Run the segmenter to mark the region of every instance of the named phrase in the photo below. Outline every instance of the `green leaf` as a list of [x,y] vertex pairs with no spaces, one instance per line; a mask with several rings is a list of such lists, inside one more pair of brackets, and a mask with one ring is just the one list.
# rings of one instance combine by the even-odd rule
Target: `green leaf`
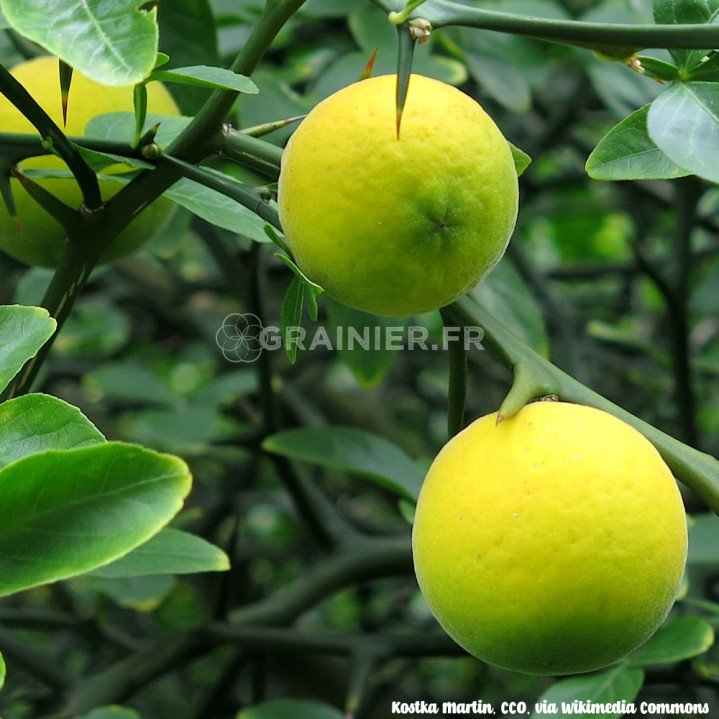
[[128,173],[137,169],[155,169],[152,163],[136,158],[130,158],[103,152],[92,150],[78,146],[77,149],[79,153],[90,167],[96,172],[100,172],[109,167],[119,165],[124,165]]
[[357,45],[368,55],[377,50],[382,53],[386,52],[396,54],[397,36],[395,29],[387,20],[387,14],[377,7],[369,3],[363,3],[356,7],[352,7],[351,12],[347,18],[347,25]]
[[337,0],[308,0],[302,7],[300,11],[303,16],[321,18],[335,18],[344,17],[347,13],[346,7],[337,4]]
[[[251,210],[226,195],[187,178],[181,178],[162,194],[207,222],[262,243],[269,243],[271,239],[265,230],[266,222]],[[126,184],[132,179],[133,175],[126,173],[117,175],[111,174],[103,174],[100,179]],[[29,171],[27,176],[40,176],[44,177],[67,176],[67,171],[43,170],[36,173]],[[208,168],[203,168],[204,171],[219,175],[225,174]],[[237,180],[228,177],[234,184]],[[108,114],[100,117],[107,118]],[[183,121],[187,118],[179,118]],[[112,113],[116,115],[123,113]]]
[[413,525],[415,516],[416,504],[405,499],[398,499],[398,509],[403,519],[411,526]]
[[108,705],[94,709],[89,713],[76,718],[79,719],[141,719],[141,717],[135,710],[122,707],[118,705]]
[[676,164],[703,178],[719,183],[719,84],[708,82],[675,83],[651,104],[647,121],[649,135],[659,148]]
[[177,632],[182,632],[192,629],[199,629],[212,619],[214,607],[208,602],[205,587],[198,583],[175,579],[173,590],[164,599],[155,611],[155,619],[164,631]]
[[[271,241],[287,255],[292,254],[284,239],[274,227],[267,223],[264,226],[265,233]],[[282,255],[278,254],[279,258]]]
[[329,705],[317,701],[294,699],[276,699],[244,709],[237,714],[236,719],[287,719],[291,717],[295,719],[345,719],[345,715],[337,709]]
[[638,73],[630,71],[624,64],[616,62],[592,62],[587,69],[594,88],[606,107],[620,117],[625,116],[646,104],[651,102],[664,90],[659,83],[649,81]]
[[117,559],[149,539],[176,514],[190,488],[191,477],[186,465],[178,458],[160,454],[133,445],[106,443],[73,450],[48,451],[26,457],[0,470],[0,515],[4,516],[0,530],[0,596],[6,595],[87,572]]
[[649,136],[647,129],[647,117],[650,105],[645,105],[614,126],[602,139],[587,159],[585,168],[589,176],[594,179],[610,181],[644,179],[672,179],[689,175],[687,171],[675,164],[654,142]]
[[[541,695],[537,703],[545,702],[558,704],[561,710],[563,702],[570,705],[575,701],[601,703],[611,703],[624,701],[631,704],[637,696],[644,682],[644,672],[639,669],[630,669],[620,665],[604,672],[585,675],[558,681]],[[597,719],[619,719],[623,713],[588,713],[569,711],[562,711],[552,716],[561,717],[593,717]],[[538,719],[547,715],[535,711],[529,719]]]
[[143,576],[167,574],[184,574],[206,572],[227,571],[230,567],[229,558],[222,550],[200,537],[172,528],[166,528],[125,556],[92,572],[92,576],[108,578]]
[[[210,0],[173,0],[171,12],[161,11],[158,16],[160,31],[160,49],[172,60],[165,69],[195,64],[203,64],[216,66],[220,64],[217,42],[218,29],[211,5]],[[194,115],[206,99],[206,92],[187,86],[176,86],[173,94],[184,114]],[[161,64],[156,64],[155,69],[160,68]]]
[[135,120],[135,129],[131,146],[136,147],[140,144],[147,117],[147,87],[145,83],[138,83],[133,88],[133,97]]
[[302,282],[304,289],[304,295],[308,305],[308,314],[312,320],[316,320],[318,315],[317,297],[325,291],[322,287],[308,278],[290,257],[281,253],[275,253],[274,256],[279,259],[287,265],[298,279]]
[[206,88],[234,90],[246,94],[256,94],[260,91],[251,79],[228,69],[203,65],[174,68],[170,70],[156,70],[148,77],[147,81],[155,81],[170,82]]
[[679,75],[679,71],[677,67],[671,63],[659,59],[651,56],[639,55],[638,59],[644,69],[644,75],[663,82],[672,82],[677,79]]
[[0,688],[3,688],[6,678],[6,665],[2,654],[0,654]]
[[13,296],[13,300],[16,304],[30,306],[34,306],[40,303],[51,281],[54,274],[53,270],[45,268],[34,267],[27,270],[20,278],[16,286]]
[[16,306],[0,306],[0,392],[3,391],[28,360],[35,356],[37,352],[54,333],[56,326],[56,322],[45,309],[15,305]]
[[[279,119],[303,115],[313,107],[312,99],[298,95],[279,74],[259,68],[251,77],[259,89],[259,93],[255,95],[244,95],[238,104],[238,126],[247,128],[273,122]],[[295,128],[290,125],[273,133],[273,141],[277,143],[285,143]],[[361,64],[355,73],[354,82],[362,66]]]
[[325,290],[308,278],[292,259],[292,258],[281,253],[275,253],[274,256],[290,268],[294,274],[299,279],[305,283],[315,287],[318,291],[318,294]]
[[694,657],[707,651],[714,644],[714,631],[711,625],[697,617],[689,616],[684,616],[663,626],[643,645],[628,657],[628,665],[634,667],[642,667],[663,664],[673,663]]
[[127,412],[120,416],[118,426],[122,436],[138,443],[148,444],[159,449],[188,456],[206,452],[208,443],[219,436],[223,427],[223,418],[217,408],[211,405],[190,403],[167,409],[151,409]]
[[531,164],[532,160],[530,156],[512,143],[508,142],[512,155],[518,177],[522,175],[529,165]]
[[54,0],[51,4],[46,0],[0,0],[0,6],[9,24],[22,35],[35,42],[93,80],[108,86],[127,86],[141,82],[153,69],[158,49],[158,29],[156,21],[156,9],[144,9],[145,0],[86,0],[80,3],[73,0]]
[[[360,385],[366,388],[374,387],[382,380],[399,356],[399,350],[387,348],[384,343],[376,347],[374,343],[375,332],[379,331],[384,339],[387,327],[405,327],[407,323],[406,318],[383,317],[351,308],[327,297],[322,305],[326,308],[332,338],[337,336],[339,331],[344,339],[343,346],[339,351],[341,360],[350,370]],[[357,334],[358,340],[349,348],[349,332],[354,330]],[[369,345],[366,347],[362,346],[362,342]]]
[[653,5],[654,20],[658,24],[700,24],[709,22],[719,9],[719,2],[715,0],[654,0]]
[[229,372],[212,377],[209,382],[192,391],[192,400],[201,405],[234,405],[239,398],[257,391],[258,380],[257,373],[248,368],[244,369],[236,368]]
[[106,596],[119,606],[139,612],[147,613],[156,611],[168,598],[177,585],[176,577],[167,574],[161,575],[105,578],[89,574],[75,580],[74,584]]
[[[516,110],[520,108],[528,109],[532,91],[541,91],[549,81],[553,63],[547,61],[547,45],[526,37],[501,33],[478,33],[468,27],[455,30],[454,40],[458,43],[452,52],[463,51],[471,74],[484,91],[504,106]],[[556,20],[569,20],[570,16],[565,8],[554,0],[492,0],[492,10],[515,15],[528,15]]]
[[24,457],[47,450],[74,449],[104,442],[105,438],[89,420],[75,407],[57,398],[42,394],[29,394],[0,404],[0,468]]
[[715,54],[710,58],[703,62],[701,62],[694,66],[688,74],[687,79],[699,81],[719,81],[719,54]]
[[295,364],[298,348],[297,342],[291,341],[289,327],[298,327],[301,323],[304,300],[304,288],[303,283],[297,276],[293,276],[284,296],[281,308],[281,331],[286,354],[290,362]]
[[175,397],[162,380],[149,369],[146,364],[131,360],[126,360],[112,363],[108,363],[85,375],[84,383],[94,396],[106,400],[124,403],[152,405],[174,405]]
[[[85,135],[93,139],[131,142],[135,134],[136,128],[134,112],[113,112],[94,116],[85,127]],[[147,113],[141,135],[147,132],[158,123],[159,128],[153,142],[163,148],[169,145],[188,125],[192,121],[191,117],[161,115],[153,113]],[[124,159],[128,163],[132,161]]]
[[331,426],[327,427],[308,427],[283,431],[266,438],[262,444],[263,449],[271,453],[364,477],[405,498],[416,502],[423,479],[423,473],[405,453],[394,444],[381,437],[366,431],[348,427]]
[[687,563],[692,564],[719,564],[719,517],[712,513],[693,515],[688,531],[689,541]]
[[55,340],[53,351],[66,357],[107,357],[114,354],[127,343],[130,335],[129,319],[109,297],[99,294],[82,296],[64,325],[62,333]]
[[711,615],[710,620],[716,624],[719,619],[719,603],[713,602],[709,600],[695,599],[688,597],[682,597],[682,602],[693,607],[695,607]]
[[266,221],[247,208],[223,194],[189,179],[183,178],[174,184],[164,195],[201,218],[217,226],[247,237],[257,242],[266,243],[271,242],[264,230]]
[[[654,21],[659,24],[701,24],[715,21],[719,5],[718,0],[653,0]],[[692,67],[702,59],[707,51],[692,49],[669,49],[669,53],[680,68],[687,69]]]
[[485,91],[495,100],[510,111],[517,113],[524,113],[529,110],[531,103],[531,90],[525,74],[521,69],[507,62],[507,58],[496,57],[492,54],[478,50],[469,50],[466,55],[466,61],[470,73]]
[[489,275],[470,292],[470,296],[490,312],[503,317],[505,324],[536,351],[546,357],[549,350],[549,338],[541,310],[534,296],[508,257],[504,257]]

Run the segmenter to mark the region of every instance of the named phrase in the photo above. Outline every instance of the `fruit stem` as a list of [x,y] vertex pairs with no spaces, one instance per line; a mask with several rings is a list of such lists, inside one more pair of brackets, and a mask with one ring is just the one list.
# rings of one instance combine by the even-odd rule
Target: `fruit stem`
[[388,19],[391,24],[399,26],[408,20],[413,11],[425,2],[427,0],[408,0],[403,10],[399,11],[392,11],[388,13]]
[[[719,460],[683,443],[630,413],[584,385],[542,357],[472,299],[464,296],[443,310],[454,323],[481,326],[484,331],[483,346],[501,361],[512,367],[522,363],[530,366],[528,377],[545,377],[561,400],[587,405],[609,412],[637,429],[655,446],[678,480],[694,491],[714,513],[719,514]],[[542,379],[537,388],[537,397],[547,393]]]
[[[449,363],[449,381],[447,426],[449,439],[462,430],[464,426],[467,384],[467,351],[462,342],[449,342],[447,346]],[[442,310],[442,317],[445,328],[453,325],[452,319]],[[464,326],[460,335],[464,337]]]
[[[133,99],[135,118],[135,129],[133,139],[131,146],[135,148],[142,145],[142,134],[147,115],[147,87],[145,83],[138,83],[133,88]],[[153,140],[154,135],[157,131],[156,129],[153,134]]]
[[498,425],[506,418],[512,417],[524,406],[531,401],[546,395],[558,394],[558,388],[552,376],[540,365],[523,359],[513,364],[513,381],[509,392],[500,406],[496,422]]

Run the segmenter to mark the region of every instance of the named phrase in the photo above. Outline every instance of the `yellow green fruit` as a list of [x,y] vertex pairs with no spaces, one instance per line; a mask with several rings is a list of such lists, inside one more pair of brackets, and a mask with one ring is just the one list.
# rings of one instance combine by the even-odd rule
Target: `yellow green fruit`
[[524,407],[517,415],[496,425],[496,413],[480,418],[456,436],[441,450],[428,472],[419,497],[413,531],[414,564],[420,589],[439,623],[455,641],[479,659],[504,668],[527,673],[557,675],[591,671],[617,661],[649,638],[669,612],[682,578],[687,548],[686,519],[681,497],[672,474],[654,447],[636,430],[606,412],[569,403],[537,402]]
[[[19,229],[5,208],[0,207],[0,249],[16,259],[30,265],[54,267],[58,264],[66,242],[65,234],[59,223],[29,196],[17,180],[12,180],[11,185],[16,204]],[[82,136],[89,119],[101,113],[133,111],[133,87],[104,87],[75,71],[70,87],[66,134]],[[13,75],[57,124],[63,129],[62,109],[58,75],[58,59],[50,56],[44,56],[20,64],[11,71]],[[154,202],[120,234],[102,261],[108,261],[131,253],[147,241],[172,211],[173,203],[164,197]],[[35,180],[70,207],[77,209],[83,200],[80,190],[73,178],[46,178]],[[0,96],[0,128],[3,132],[36,133],[35,128],[4,96]],[[158,82],[148,83],[148,112],[169,115],[179,115],[179,110],[166,88]],[[26,159],[20,164],[21,169],[67,169],[66,165],[54,155]],[[100,183],[101,196],[107,200],[120,190],[123,185],[103,179]]]
[[377,314],[402,316],[431,310],[448,304],[475,285],[502,257],[516,221],[518,197],[517,177],[509,145],[493,121],[474,100],[450,85],[419,75],[411,75],[399,140],[396,133],[395,75],[364,80],[343,89],[316,105],[291,137],[283,157],[278,194],[280,218],[290,247],[300,268],[338,300],[350,306]]

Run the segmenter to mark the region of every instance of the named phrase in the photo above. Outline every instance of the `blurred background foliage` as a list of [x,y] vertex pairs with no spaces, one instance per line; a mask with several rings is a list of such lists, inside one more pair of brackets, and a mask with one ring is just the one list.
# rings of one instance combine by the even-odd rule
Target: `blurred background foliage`
[[[268,595],[307,572],[324,552],[296,510],[280,476],[283,467],[258,450],[258,442],[271,430],[299,426],[345,425],[371,431],[399,445],[420,466],[426,466],[445,440],[448,373],[445,351],[300,351],[294,365],[279,350],[250,365],[227,363],[214,341],[224,317],[237,311],[260,314],[265,324],[279,325],[281,301],[292,274],[267,248],[180,211],[141,254],[97,271],[58,341],[44,373],[42,389],[78,405],[107,436],[177,453],[189,461],[196,479],[192,502],[178,522],[225,548],[234,562],[229,576],[110,578],[90,576],[21,595],[0,604],[0,648],[12,667],[0,704],[5,719],[39,716],[48,697],[63,688],[63,674],[75,675],[113,663],[152,639],[164,641]],[[586,384],[655,425],[715,456],[719,450],[719,293],[718,190],[691,178],[677,181],[604,183],[588,179],[583,166],[595,143],[622,117],[650,101],[662,87],[619,63],[604,62],[588,51],[495,33],[455,28],[439,32],[416,51],[415,71],[452,83],[480,101],[510,140],[532,156],[533,163],[520,179],[521,215],[507,256],[474,295],[534,348]],[[297,647],[239,643],[191,653],[117,696],[129,709],[92,717],[231,717],[246,706],[277,697],[303,697],[342,707],[361,688],[359,718],[387,717],[389,700],[536,700],[552,681],[498,671],[449,648],[440,657],[403,656],[384,664],[367,679],[347,660]],[[372,3],[310,0],[282,32],[254,77],[261,93],[240,99],[231,122],[240,129],[303,114],[335,90],[356,80],[376,49],[375,75],[395,71],[396,32]],[[436,628],[407,567],[405,574],[346,587],[302,614],[294,627],[310,634],[332,631],[424,634]],[[159,4],[160,43],[172,66],[228,63],[244,43],[261,10],[261,0],[175,0]],[[322,489],[343,518],[370,535],[406,537],[409,529],[393,495],[343,472],[299,466],[296,471]],[[702,515],[693,531],[688,594],[675,613],[703,611],[711,623],[719,622],[718,520]],[[494,0],[479,4],[508,12],[609,22],[651,22],[651,3],[639,0]],[[710,651],[700,661],[649,672],[643,697],[714,701],[719,657]],[[483,352],[472,352],[467,418],[495,411],[509,387],[510,373]],[[0,303],[38,304],[50,275],[0,256]],[[393,323],[350,311],[321,298],[320,325]],[[208,95],[202,89],[171,86],[185,114],[192,114]],[[10,67],[29,50],[6,33],[0,35],[0,60]],[[222,162],[222,169],[255,186],[267,182],[248,170]],[[438,312],[408,320],[441,335]],[[687,235],[677,216],[696,199],[696,218]],[[292,132],[292,125],[266,137],[281,146]],[[689,511],[703,515],[705,508],[687,494]]]

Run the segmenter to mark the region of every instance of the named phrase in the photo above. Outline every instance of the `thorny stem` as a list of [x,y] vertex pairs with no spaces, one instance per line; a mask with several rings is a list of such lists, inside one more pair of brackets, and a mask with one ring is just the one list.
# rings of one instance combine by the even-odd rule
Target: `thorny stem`
[[[303,613],[336,591],[347,586],[387,576],[410,575],[412,566],[410,541],[406,538],[384,538],[380,539],[364,539],[315,565],[297,579],[256,603],[236,610],[231,616],[230,623],[211,623],[204,628],[177,635],[171,639],[164,638],[150,646],[128,655],[105,670],[80,680],[68,693],[68,698],[63,708],[53,719],[77,716],[98,706],[122,701],[158,676],[181,665],[207,649],[209,642],[233,642],[240,639],[242,627],[259,626],[265,624],[276,626],[289,625]],[[412,642],[399,638],[388,640],[388,645],[411,652]],[[439,640],[439,645],[434,651],[444,653],[448,648]],[[240,635],[232,637],[236,627]]]
[[62,710],[56,715],[57,719],[81,715],[99,706],[122,701],[154,678],[179,665],[182,661],[194,657],[202,648],[204,643],[197,633],[179,634],[172,638],[162,638],[153,645],[131,654],[117,662],[109,668],[93,676],[84,678],[69,694],[68,700]]
[[[547,393],[548,388],[562,400],[584,404],[609,412],[636,428],[654,444],[678,480],[696,492],[713,512],[719,513],[719,460],[691,447],[638,418],[584,385],[539,355],[469,297],[462,297],[444,310],[455,323],[481,326],[484,331],[483,346],[499,359],[510,366],[522,368],[523,397],[539,397]],[[522,403],[515,403],[514,408],[518,412]]]
[[[467,350],[463,341],[448,342],[449,376],[448,409],[447,429],[448,428],[448,437],[452,437],[462,430],[464,422],[467,386]],[[445,328],[451,326],[451,318],[442,311],[442,316]],[[464,331],[464,327],[459,328]]]
[[15,79],[6,68],[0,65],[0,91],[36,128],[44,140],[52,144],[53,151],[65,162],[77,181],[83,196],[83,202],[88,210],[95,210],[101,206],[102,202],[97,177],[94,171],[89,167],[76,148],[68,139],[62,131],[23,86],[20,82]]
[[[0,148],[14,148],[16,162],[26,158],[52,154],[51,150],[43,143],[42,138],[37,135],[24,133],[12,133],[0,132]],[[140,148],[132,148],[129,143],[113,140],[104,140],[81,136],[67,136],[68,140],[74,145],[92,150],[134,159],[144,159]]]
[[256,214],[281,232],[281,227],[277,210],[272,206],[254,190],[241,183],[236,181],[232,178],[225,178],[200,166],[184,162],[164,153],[158,159],[159,164],[173,167],[179,170],[183,176],[229,197]]
[[447,656],[462,655],[466,653],[444,633],[414,634],[374,634],[327,632],[309,632],[279,627],[266,627],[248,626],[216,622],[205,627],[205,634],[216,641],[234,643],[243,646],[313,652],[341,655],[353,655],[370,647],[378,654],[388,658],[394,656]]
[[[452,25],[470,27],[532,37],[538,39],[592,48],[613,48],[635,50],[646,48],[713,48],[719,46],[719,27],[715,24],[678,24],[674,25],[597,23],[572,20],[559,20],[501,12],[464,5],[446,0],[434,0],[429,4],[424,4],[412,13],[410,17],[420,17],[430,22],[434,28]],[[371,0],[388,14],[401,11],[404,4],[396,0]]]
[[47,657],[13,635],[4,628],[0,628],[0,648],[5,659],[16,666],[25,670],[48,686],[58,691],[65,691],[70,685],[70,678],[63,668],[48,656]]
[[231,613],[230,620],[234,625],[260,625],[264,624],[287,625],[293,621],[301,614],[334,592],[351,584],[378,578],[403,574],[411,575],[412,570],[411,547],[408,538],[393,539],[364,539],[357,542],[354,548],[349,548],[313,566],[299,578],[278,590],[275,594],[256,604],[240,608]]
[[[69,242],[67,251],[42,303],[58,322],[58,330],[36,357],[31,360],[13,385],[12,394],[16,396],[29,390],[53,342],[97,262],[124,228],[156,198],[182,176],[177,167],[164,166],[144,171],[108,202],[87,237],[92,238],[92,251],[86,255],[78,256],[78,244],[88,248],[89,243]],[[192,121],[168,148],[168,153],[180,160],[198,162],[220,149],[224,140],[223,123],[238,96],[237,92],[224,90],[214,92]],[[251,74],[279,31],[306,0],[280,0],[266,3],[264,10],[243,48],[231,66],[231,70],[244,75]]]

